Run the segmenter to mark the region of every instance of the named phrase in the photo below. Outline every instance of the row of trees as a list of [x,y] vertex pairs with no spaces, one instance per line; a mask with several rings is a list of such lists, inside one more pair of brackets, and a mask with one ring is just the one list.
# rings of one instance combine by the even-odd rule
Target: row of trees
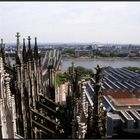
[[140,73],[140,67],[124,67],[127,68],[129,70],[139,73]]
[[[91,77],[89,76],[93,76],[94,74],[93,70],[91,69],[86,68],[81,66],[78,66],[74,68],[75,70],[75,72],[76,70],[79,76],[79,80],[83,79],[87,80]],[[62,73],[57,73],[56,78],[56,82],[58,86],[59,86],[64,83],[68,81],[69,79],[69,78],[66,72]],[[70,67],[69,66],[68,71],[71,71],[72,67]]]

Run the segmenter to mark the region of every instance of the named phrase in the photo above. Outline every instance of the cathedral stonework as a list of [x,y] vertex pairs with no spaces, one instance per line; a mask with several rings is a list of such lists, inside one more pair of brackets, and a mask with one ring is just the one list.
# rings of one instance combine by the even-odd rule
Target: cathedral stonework
[[12,95],[10,88],[10,81],[11,79],[8,73],[5,71],[3,59],[5,59],[1,56],[3,56],[2,48],[1,47],[0,54],[0,92],[1,90],[0,95],[0,121],[1,125],[0,129],[1,133],[0,131],[0,137],[3,138],[14,138],[14,137],[16,133],[16,117],[15,104],[14,95]]
[[20,44],[20,35],[18,32],[16,35],[17,41],[15,57],[15,64],[13,67],[8,64],[8,59],[5,53],[3,45],[3,40],[1,40],[0,57],[0,114],[0,137],[3,138],[54,138],[59,136],[60,131],[62,128],[59,123],[59,119],[57,113],[59,106],[53,100],[46,96],[47,92],[43,86],[43,80],[42,71],[41,58],[38,52],[37,38],[35,37],[34,49],[31,45],[31,39],[29,35],[27,39],[28,41],[28,46],[26,47],[25,39],[23,39],[23,45]]

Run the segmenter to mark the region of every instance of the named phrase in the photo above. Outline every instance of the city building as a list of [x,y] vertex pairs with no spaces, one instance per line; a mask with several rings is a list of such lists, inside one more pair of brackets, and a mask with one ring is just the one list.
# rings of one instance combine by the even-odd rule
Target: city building
[[75,56],[78,57],[92,57],[93,55],[93,51],[92,50],[88,50],[84,49],[85,50],[75,50]]

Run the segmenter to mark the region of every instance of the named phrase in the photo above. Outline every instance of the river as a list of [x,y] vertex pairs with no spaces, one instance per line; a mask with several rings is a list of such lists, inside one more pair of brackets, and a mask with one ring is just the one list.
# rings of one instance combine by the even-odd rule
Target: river
[[100,60],[96,59],[97,60],[91,59],[66,59],[62,60],[62,70],[67,70],[68,67],[71,66],[72,60],[75,64],[75,66],[82,66],[87,68],[94,69],[97,65],[97,63],[100,67],[109,66],[110,66],[114,68],[129,67],[129,66],[134,67],[140,67],[140,59],[124,60],[126,59],[114,59],[116,60],[108,59],[109,60],[105,59]]

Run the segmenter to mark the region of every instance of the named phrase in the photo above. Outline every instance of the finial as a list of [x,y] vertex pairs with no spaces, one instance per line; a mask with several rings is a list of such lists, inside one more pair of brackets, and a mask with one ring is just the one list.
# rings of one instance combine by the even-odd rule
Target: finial
[[39,58],[38,57],[38,50],[37,41],[37,37],[35,37],[35,41],[34,52],[35,59]]
[[32,59],[33,55],[32,57],[32,51],[30,43],[30,41],[31,39],[29,35],[27,39],[28,39],[28,57],[31,61]]
[[28,49],[30,50],[31,49],[30,42],[31,39],[29,35],[27,39],[28,39]]
[[16,35],[17,39],[17,55],[20,56],[20,40],[19,39],[20,35],[18,31]]
[[17,31],[16,37],[19,38],[20,37],[20,33],[18,32]]
[[26,50],[25,43],[25,38],[23,38],[23,51]]
[[23,48],[25,45],[25,38],[23,38]]
[[72,72],[74,75],[74,62],[72,60]]
[[35,47],[37,44],[37,37],[35,37]]
[[30,40],[31,40],[31,39],[29,35],[27,39]]
[[23,62],[26,62],[26,58],[27,60],[26,55],[26,51],[25,42],[25,38],[23,38],[23,51],[22,52]]

